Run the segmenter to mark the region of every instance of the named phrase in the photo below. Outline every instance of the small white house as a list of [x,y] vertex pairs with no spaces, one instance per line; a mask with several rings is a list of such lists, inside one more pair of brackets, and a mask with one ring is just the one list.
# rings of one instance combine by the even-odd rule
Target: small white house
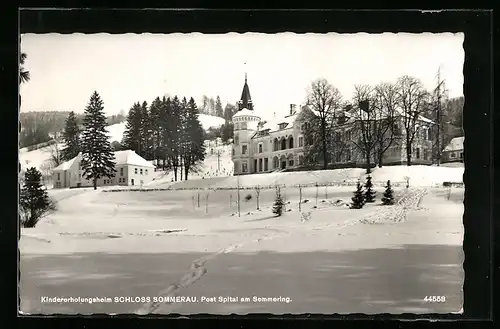
[[[149,162],[131,150],[119,151],[114,152],[116,167],[115,177],[111,178],[104,177],[97,180],[97,186],[110,186],[114,185],[129,186],[140,186],[148,183],[152,181],[154,176],[154,165]],[[93,181],[84,178],[81,166],[82,155],[81,154],[55,168],[53,174],[54,188],[93,187]]]
[[453,138],[450,142],[444,149],[442,153],[442,161],[443,163],[454,162],[463,162],[464,160],[464,154],[463,156],[464,148],[464,138],[463,136],[461,137],[457,137]]

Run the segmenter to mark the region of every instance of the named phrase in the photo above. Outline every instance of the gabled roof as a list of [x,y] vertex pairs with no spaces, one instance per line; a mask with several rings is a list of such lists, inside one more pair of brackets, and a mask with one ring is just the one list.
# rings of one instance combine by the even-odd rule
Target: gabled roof
[[456,137],[451,140],[449,144],[445,147],[444,151],[454,151],[463,150],[464,146],[463,147],[464,142],[464,138],[463,136],[461,137]]
[[[115,157],[114,162],[118,165],[131,165],[145,167],[154,168],[154,165],[143,158],[133,151],[131,150],[125,150],[123,151],[117,151],[113,153]],[[70,160],[63,163],[53,170],[66,170],[70,169],[73,164],[77,159],[81,159],[81,152],[79,155]]]
[[61,164],[52,170],[57,171],[61,171],[70,169],[74,162],[80,157],[81,157],[81,152],[80,154],[72,159]]
[[154,165],[143,158],[133,151],[131,150],[126,150],[122,151],[118,151],[114,152],[116,165],[130,165],[155,168],[154,167]]

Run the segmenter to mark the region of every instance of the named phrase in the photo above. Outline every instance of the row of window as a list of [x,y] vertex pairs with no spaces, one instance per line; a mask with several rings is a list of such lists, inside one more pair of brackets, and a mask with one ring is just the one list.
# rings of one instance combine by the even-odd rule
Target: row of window
[[[140,171],[140,175],[143,175],[143,170],[141,167]],[[145,173],[146,176],[148,173],[148,169],[144,169]],[[138,168],[135,168],[135,174],[138,174]]]

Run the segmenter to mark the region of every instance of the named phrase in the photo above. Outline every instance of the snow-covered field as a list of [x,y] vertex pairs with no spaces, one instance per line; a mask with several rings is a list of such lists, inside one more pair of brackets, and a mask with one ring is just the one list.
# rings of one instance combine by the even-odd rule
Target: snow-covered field
[[[283,172],[237,176],[228,176],[224,174],[218,176],[206,177],[201,181],[190,178],[186,181],[171,183],[171,178],[156,180],[143,188],[204,189],[236,188],[238,184],[243,188],[257,186],[268,187],[276,185],[296,186],[301,185],[327,184],[336,185],[354,185],[358,180],[365,181],[366,173],[365,169],[357,168],[341,169],[318,171],[288,172]],[[389,179],[393,185],[406,186],[407,177],[411,187],[431,187],[442,186],[444,182],[463,183],[464,167],[406,166],[390,166],[380,168],[374,168],[371,174],[373,183],[378,186],[384,186]],[[216,161],[217,157],[209,156],[205,162]],[[229,158],[225,162],[230,166]],[[210,165],[212,169],[215,165]]]
[[[21,310],[30,313],[107,313],[111,312],[168,313],[211,312],[215,313],[271,311],[281,313],[293,310],[299,313],[321,311],[328,302],[339,302],[338,296],[330,292],[322,298],[323,304],[315,297],[324,288],[325,280],[342,282],[342,295],[355,295],[377,307],[357,303],[350,297],[343,297],[343,303],[335,307],[348,312],[405,312],[460,311],[461,303],[463,225],[463,188],[395,188],[397,204],[393,206],[380,206],[380,200],[359,210],[352,210],[346,206],[352,194],[351,187],[329,187],[317,190],[313,187],[302,189],[302,200],[309,200],[299,205],[299,189],[287,188],[283,190],[286,205],[284,216],[277,218],[272,216],[271,209],[275,191],[261,190],[258,211],[255,191],[240,191],[240,213],[238,217],[237,194],[235,190],[202,191],[157,191],[106,193],[100,189],[56,190],[49,192],[58,202],[59,210],[45,218],[34,228],[22,229],[20,245],[22,267]],[[248,305],[216,303],[212,305],[179,303],[99,304],[40,304],[40,296],[123,296],[204,296],[234,294],[240,293],[268,296],[291,295],[295,301],[295,305],[259,304]],[[278,266],[265,256],[275,252],[282,255],[296,255],[296,261],[309,262],[329,252],[330,258],[349,251],[368,251],[411,250],[420,250],[417,258],[390,261],[384,256],[375,254],[367,259],[343,260],[341,265],[349,272],[340,278],[337,268],[314,263],[321,268],[322,280],[308,279],[310,274],[307,266],[289,272],[292,260]],[[380,269],[365,280],[362,273],[376,269],[376,265],[367,265],[374,256],[390,266],[390,273],[409,273],[390,280],[408,291],[379,287],[388,274]],[[449,300],[448,304],[438,305],[424,304],[415,293],[426,294],[425,287],[441,287]],[[428,267],[429,253],[439,255],[436,261],[451,267],[444,268]],[[239,268],[248,268],[253,262],[264,262],[262,266],[239,274]],[[426,278],[422,281],[405,277],[415,271]],[[272,280],[273,284],[263,291],[258,283]],[[236,281],[238,277],[255,285],[253,289],[245,289],[245,282]],[[268,272],[272,265],[275,271],[285,271],[279,278]],[[145,271],[149,267],[158,268],[152,278]],[[91,280],[98,278],[102,284],[93,289]],[[135,281],[122,283],[124,274]],[[373,289],[381,291],[382,296],[370,295]],[[137,266],[145,270],[131,274]],[[388,299],[390,304],[376,304]],[[310,214],[305,222],[302,214]],[[103,260],[104,255],[110,255],[111,259]],[[137,291],[137,281],[143,288]]]

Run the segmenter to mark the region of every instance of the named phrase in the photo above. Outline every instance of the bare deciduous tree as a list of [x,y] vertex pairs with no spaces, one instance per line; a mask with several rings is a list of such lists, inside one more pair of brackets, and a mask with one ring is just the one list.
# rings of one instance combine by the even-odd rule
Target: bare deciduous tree
[[365,162],[367,173],[370,173],[371,161],[374,151],[377,139],[378,126],[380,123],[380,112],[378,99],[374,88],[368,85],[356,85],[354,95],[353,94],[354,109],[352,113],[355,119],[354,130],[358,138],[354,138],[353,142],[356,147],[362,154],[365,160]]
[[321,140],[321,151],[323,163],[323,168],[327,169],[329,161],[328,156],[328,138],[330,134],[330,128],[335,116],[335,111],[340,108],[342,97],[339,90],[332,85],[325,79],[319,79],[312,82],[307,93],[307,104],[311,109],[317,118],[319,126],[319,136]]
[[429,94],[424,88],[420,80],[409,76],[402,76],[397,81],[398,105],[402,112],[402,117],[404,133],[404,138],[406,151],[407,165],[411,166],[412,148],[418,131],[417,128],[418,124],[422,117],[421,116],[427,107]]
[[378,99],[380,115],[382,118],[375,135],[375,154],[377,158],[377,163],[380,168],[383,164],[383,157],[387,150],[393,145],[395,138],[395,132],[397,97],[397,90],[396,85],[388,83],[381,83],[374,88]]

